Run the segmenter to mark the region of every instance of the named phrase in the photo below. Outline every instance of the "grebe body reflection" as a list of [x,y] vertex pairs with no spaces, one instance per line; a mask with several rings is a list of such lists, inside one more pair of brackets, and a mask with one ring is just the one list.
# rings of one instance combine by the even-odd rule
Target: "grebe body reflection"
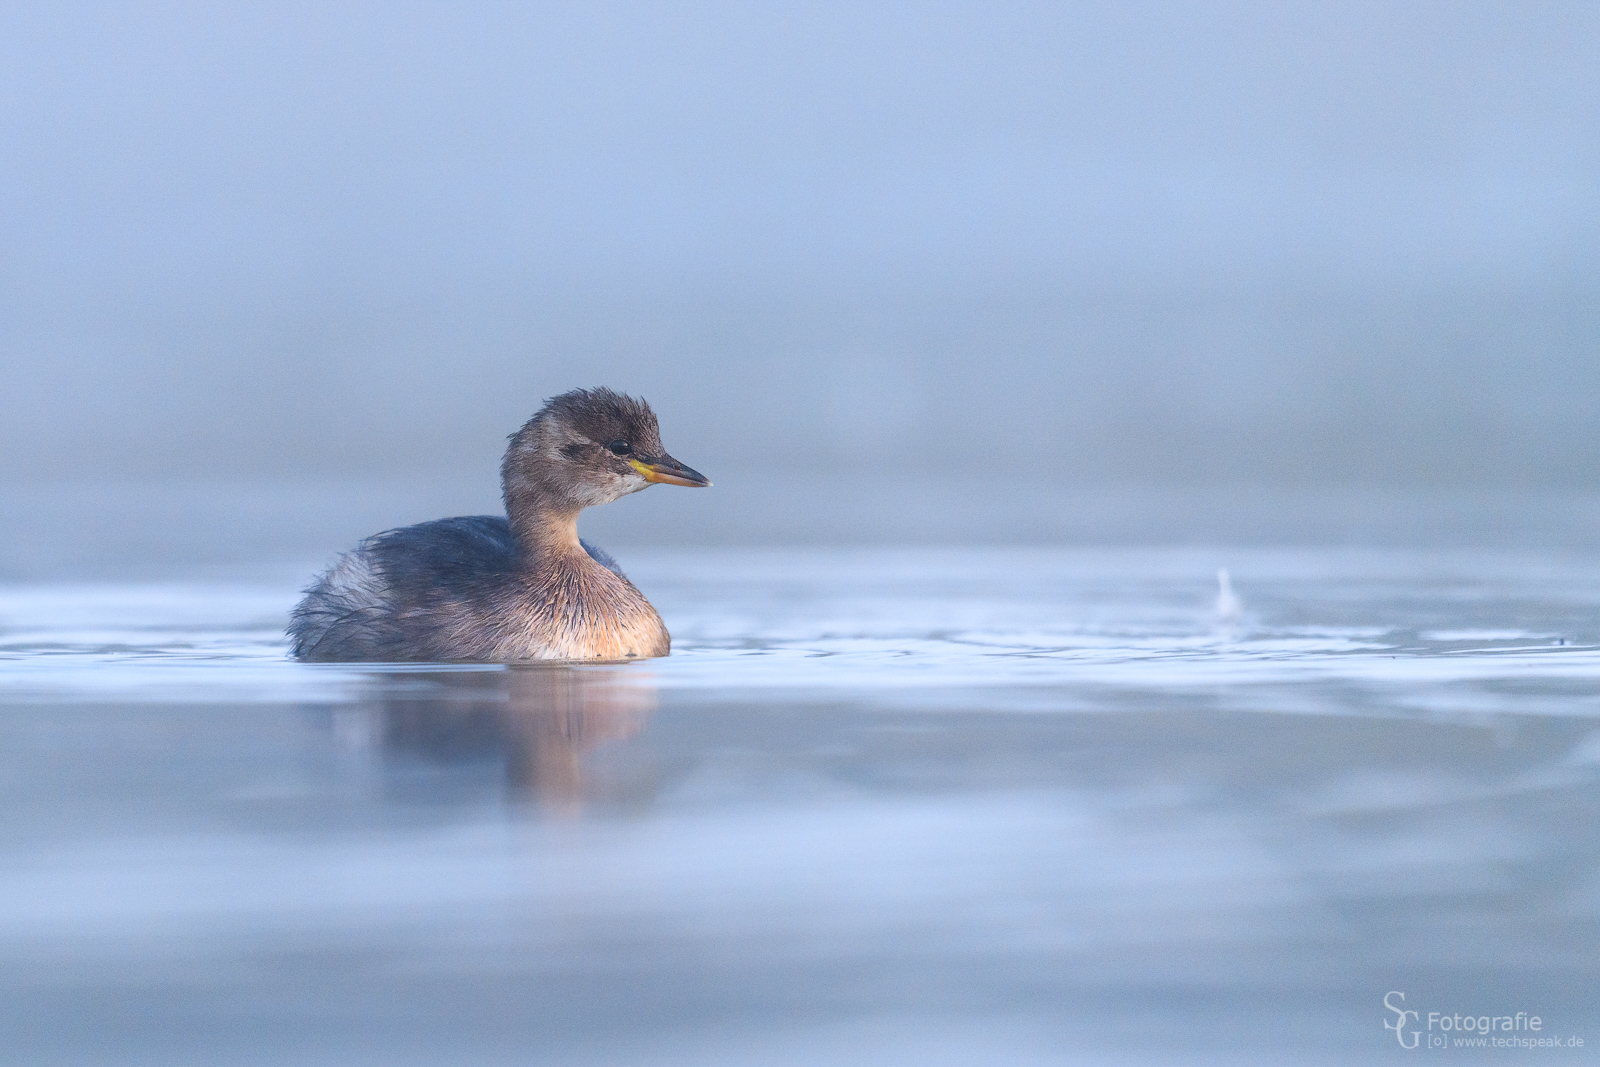
[[416,757],[439,765],[498,758],[504,761],[506,789],[513,795],[557,811],[577,812],[588,801],[617,799],[617,793],[638,793],[640,784],[587,773],[586,758],[605,743],[624,741],[644,729],[656,709],[659,697],[649,678],[634,670],[539,665],[502,670],[384,673],[370,677],[370,693],[355,712],[367,719],[361,734],[373,740],[389,758]]

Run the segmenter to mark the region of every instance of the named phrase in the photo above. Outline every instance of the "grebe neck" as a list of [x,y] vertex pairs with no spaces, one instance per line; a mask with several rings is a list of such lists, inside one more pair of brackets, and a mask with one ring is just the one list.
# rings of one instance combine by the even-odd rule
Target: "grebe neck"
[[547,492],[541,492],[538,487],[524,484],[518,487],[518,492],[505,492],[505,504],[509,523],[517,548],[518,565],[522,569],[535,569],[543,562],[551,562],[576,555],[586,555],[579,541],[576,524],[579,509],[563,501],[557,501]]

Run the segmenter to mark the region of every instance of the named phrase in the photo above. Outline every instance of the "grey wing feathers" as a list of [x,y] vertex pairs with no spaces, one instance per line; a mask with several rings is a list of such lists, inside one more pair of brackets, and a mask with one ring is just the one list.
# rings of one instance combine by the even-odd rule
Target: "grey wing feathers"
[[369,538],[341,558],[313,584],[292,614],[288,630],[295,658],[322,660],[376,660],[425,658],[437,621],[429,615],[443,601],[466,598],[501,579],[513,564],[514,545],[508,522],[503,517],[477,516],[440,520],[388,531]]
[[292,641],[292,655],[300,659],[361,659],[370,654],[365,637],[388,611],[385,584],[375,569],[365,541],[362,546],[345,554],[307,590],[305,596],[292,613],[288,633]]
[[[292,613],[288,632],[295,658],[330,661],[368,661],[442,658],[436,642],[440,627],[462,603],[481,602],[514,568],[516,547],[507,519],[495,516],[473,516],[439,520],[388,531],[369,538],[343,556],[309,588]],[[621,577],[622,571],[610,555],[588,542],[579,542],[592,559]]]

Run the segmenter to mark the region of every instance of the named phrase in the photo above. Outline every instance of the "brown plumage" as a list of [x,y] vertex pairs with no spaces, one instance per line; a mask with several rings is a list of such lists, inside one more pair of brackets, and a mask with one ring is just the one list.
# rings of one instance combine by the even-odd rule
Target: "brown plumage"
[[573,391],[552,399],[512,437],[501,468],[506,515],[451,518],[385,532],[368,539],[319,577],[293,612],[289,633],[296,658],[320,661],[387,661],[621,659],[667,655],[671,639],[658,614],[606,553],[578,539],[577,512],[659,483],[708,486],[706,478],[668,456],[661,444],[655,415],[645,402],[601,388]]

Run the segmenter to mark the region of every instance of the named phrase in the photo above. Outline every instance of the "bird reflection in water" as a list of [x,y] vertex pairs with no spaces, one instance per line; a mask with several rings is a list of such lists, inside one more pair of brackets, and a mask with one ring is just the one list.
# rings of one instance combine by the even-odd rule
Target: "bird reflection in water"
[[507,792],[556,813],[577,814],[586,802],[625,800],[642,785],[586,773],[586,757],[599,746],[632,738],[644,728],[658,705],[657,692],[648,675],[629,668],[528,665],[496,670],[383,673],[371,676],[373,691],[360,710],[362,734],[387,755],[419,757],[436,764],[458,764],[503,758]]

